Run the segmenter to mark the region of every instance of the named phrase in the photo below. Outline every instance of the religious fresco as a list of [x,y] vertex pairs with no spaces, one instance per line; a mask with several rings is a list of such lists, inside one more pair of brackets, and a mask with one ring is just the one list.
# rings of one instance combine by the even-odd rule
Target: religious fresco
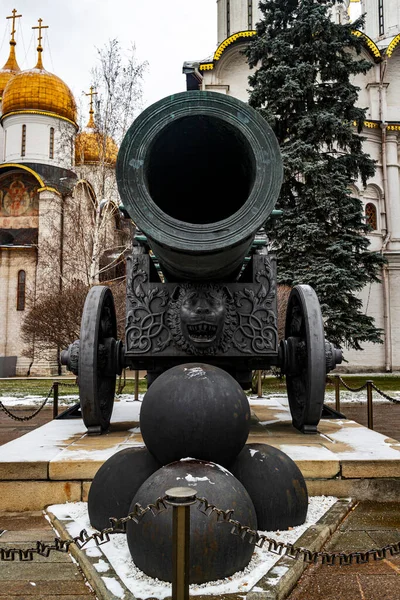
[[39,196],[37,191],[39,186],[37,181],[27,173],[23,173],[20,171],[9,172],[0,178],[0,228],[29,228],[38,226],[39,204]]

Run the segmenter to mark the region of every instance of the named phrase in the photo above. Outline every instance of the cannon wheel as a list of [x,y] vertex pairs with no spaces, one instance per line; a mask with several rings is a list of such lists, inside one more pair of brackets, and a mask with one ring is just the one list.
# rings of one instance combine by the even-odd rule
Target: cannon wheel
[[113,408],[116,380],[116,372],[108,373],[105,367],[105,344],[116,339],[117,335],[116,316],[112,291],[107,286],[93,286],[87,295],[82,315],[80,337],[79,366],[79,391],[82,416],[89,433],[98,434],[108,429]]
[[288,301],[285,326],[286,360],[287,365],[286,374],[287,389],[290,408],[294,427],[305,433],[316,433],[323,406],[326,381],[326,366],[324,328],[320,305],[315,291],[309,285],[298,285],[293,288]]

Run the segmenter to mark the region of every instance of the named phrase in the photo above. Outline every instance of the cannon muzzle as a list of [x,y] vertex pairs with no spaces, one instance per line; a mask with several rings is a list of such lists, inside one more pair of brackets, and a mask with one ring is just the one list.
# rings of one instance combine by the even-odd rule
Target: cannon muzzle
[[145,235],[169,281],[191,281],[230,280],[238,274],[256,233],[264,224],[273,209],[279,194],[282,178],[282,163],[279,147],[273,131],[262,117],[245,103],[219,93],[191,91],[181,93],[164,98],[143,111],[128,130],[120,149],[117,162],[117,179],[120,196],[132,219]]

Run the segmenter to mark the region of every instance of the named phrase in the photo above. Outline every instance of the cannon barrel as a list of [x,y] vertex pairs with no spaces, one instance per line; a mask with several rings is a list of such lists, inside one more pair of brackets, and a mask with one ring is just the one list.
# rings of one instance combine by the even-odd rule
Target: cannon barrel
[[119,192],[123,203],[130,216],[145,235],[169,281],[193,281],[228,280],[236,277],[250,248],[256,233],[264,224],[273,209],[279,193],[282,180],[282,162],[279,147],[272,129],[256,111],[238,99],[213,92],[190,91],[168,96],[145,109],[133,123],[125,136],[118,154],[116,173]]

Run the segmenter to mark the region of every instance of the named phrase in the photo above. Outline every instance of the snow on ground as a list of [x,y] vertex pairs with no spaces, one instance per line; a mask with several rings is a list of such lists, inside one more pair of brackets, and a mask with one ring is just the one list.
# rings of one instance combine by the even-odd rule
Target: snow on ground
[[[46,396],[32,395],[21,396],[9,395],[0,395],[0,400],[7,408],[18,407],[37,408],[42,404]],[[69,394],[71,395],[59,396],[59,406],[69,407],[79,402],[79,394]],[[135,398],[133,394],[122,394],[116,397],[116,402],[120,402],[122,403],[135,401]],[[48,400],[46,406],[52,406],[53,396],[51,395]],[[142,402],[144,394],[139,394],[139,401]]]
[[[14,395],[0,395],[0,400],[7,408],[18,407],[26,407],[37,408],[44,400],[46,396],[33,395],[29,395],[18,397]],[[273,393],[269,394],[264,394],[262,398],[259,398],[255,395],[250,395],[249,400],[254,406],[261,405],[270,406],[272,401],[278,405],[288,406],[288,402],[287,395],[283,393]],[[350,404],[364,404],[367,402],[366,391],[354,393],[341,389],[340,396],[341,405]],[[59,406],[71,406],[79,402],[79,394],[69,394],[71,395],[59,396]],[[122,403],[135,401],[134,394],[121,394],[116,397],[116,401]],[[374,403],[391,403],[381,396],[377,392],[373,391],[373,399]],[[325,395],[325,404],[335,404],[335,396],[334,392],[327,392]],[[392,391],[387,394],[391,397],[400,401],[400,391]],[[52,406],[52,396],[50,396],[46,406]],[[143,400],[144,394],[139,394],[139,402]]]
[[[118,577],[135,596],[140,599],[149,597],[162,600],[171,594],[171,584],[150,578],[137,568],[132,561],[124,534],[114,534],[108,543],[98,547],[91,541],[84,550],[87,555],[99,559],[94,565],[99,574],[104,571],[104,556],[109,561]],[[190,596],[248,592],[256,587],[257,583],[281,557],[267,551],[266,548],[255,548],[252,560],[245,569],[225,579],[200,585],[192,584],[190,588]],[[260,532],[271,538],[288,543],[294,543],[309,527],[317,522],[338,499],[330,496],[309,497],[309,506],[306,522],[302,525],[288,531]],[[94,531],[90,524],[87,509],[87,503],[79,502],[49,506],[47,510],[54,514],[60,520],[67,521],[66,526],[68,532],[72,537],[79,535],[82,529],[86,529],[90,535]],[[118,579],[107,577],[106,587],[116,590],[119,584]]]

